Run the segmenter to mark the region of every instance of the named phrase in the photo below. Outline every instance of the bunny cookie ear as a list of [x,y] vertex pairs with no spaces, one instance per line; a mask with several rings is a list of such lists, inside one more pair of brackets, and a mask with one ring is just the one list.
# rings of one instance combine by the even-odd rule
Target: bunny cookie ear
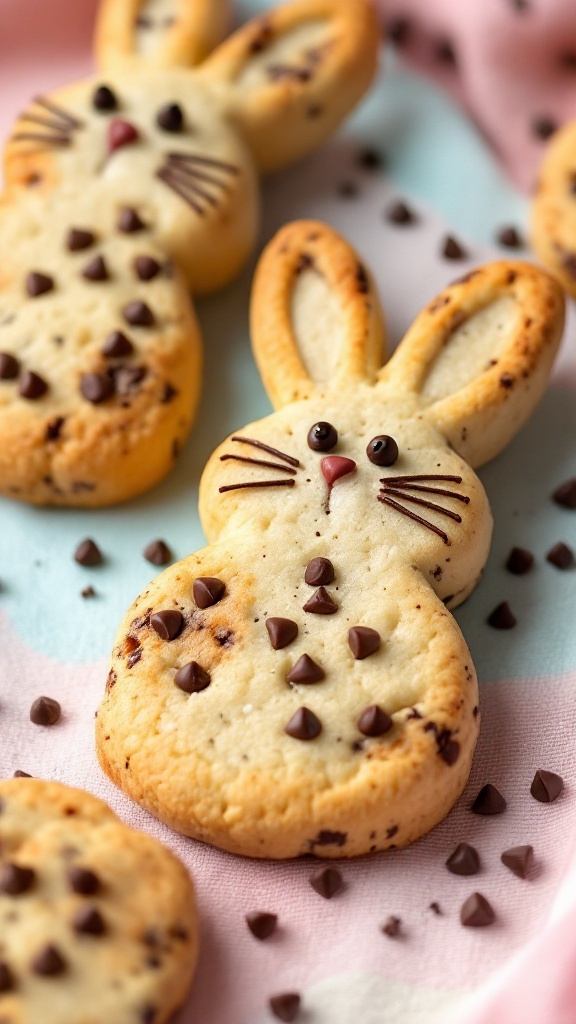
[[152,0],[102,0],[97,21],[95,43],[97,64],[102,69],[111,71],[128,67],[191,67],[201,62],[223,37],[228,26],[230,6],[228,0],[168,0],[164,4]]
[[564,325],[564,298],[560,287],[549,275],[526,263],[502,261],[483,266],[455,282],[430,303],[418,317],[381,375],[382,381],[396,393],[417,392],[427,416],[446,437],[455,450],[473,466],[479,466],[499,453],[525,422],[544,390]]
[[380,31],[375,12],[369,0],[295,0],[247,24],[218,49],[202,68],[202,74],[227,92],[230,113],[247,136],[261,171],[275,170],[315,148],[334,131],[368,88],[376,69]]
[[306,397],[317,387],[344,381],[374,381],[383,360],[384,322],[378,299],[367,271],[350,245],[322,222],[300,221],[286,226],[273,239],[263,253],[257,268],[251,301],[251,327],[254,354],[268,395],[276,408]]

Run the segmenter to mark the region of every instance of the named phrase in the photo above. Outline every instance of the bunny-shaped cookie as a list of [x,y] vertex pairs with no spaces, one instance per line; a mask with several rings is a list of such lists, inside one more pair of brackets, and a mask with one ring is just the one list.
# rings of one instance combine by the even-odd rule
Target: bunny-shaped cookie
[[201,482],[201,516],[210,545],[163,572],[134,603],[118,633],[105,697],[97,719],[97,745],[102,767],[126,792],[175,829],[239,854],[280,859],[310,852],[326,857],[350,856],[406,844],[424,834],[448,812],[466,784],[479,725],[476,675],[466,644],[448,609],[462,602],[478,581],[488,554],[492,522],[485,491],[471,468],[496,455],[521,426],[544,388],[563,326],[563,293],[552,279],[527,263],[499,262],[479,268],[451,286],[426,307],[383,370],[382,320],[369,275],[345,241],[319,222],[298,222],[282,230],[266,250],[256,274],[252,326],[256,359],[277,412],[229,437],[210,458]]
[[572,121],[553,135],[539,171],[539,178],[534,197],[532,213],[532,231],[534,248],[542,260],[556,276],[569,294],[576,298],[576,121]]
[[375,16],[368,0],[296,0],[244,26],[196,69],[188,67],[215,40],[226,5],[206,0],[106,0],[98,31],[98,52],[105,73],[45,97],[37,97],[16,124],[5,154],[6,191],[0,202],[0,493],[39,504],[102,505],[127,499],[156,483],[172,465],[191,426],[200,385],[200,338],[188,296],[221,287],[238,272],[253,245],[258,225],[257,172],[277,169],[314,148],[331,133],[364,92],[375,71],[378,42]]

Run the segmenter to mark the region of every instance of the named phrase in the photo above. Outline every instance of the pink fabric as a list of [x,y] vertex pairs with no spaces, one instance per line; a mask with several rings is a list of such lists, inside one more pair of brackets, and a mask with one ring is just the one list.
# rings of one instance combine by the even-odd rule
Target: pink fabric
[[[535,184],[537,169],[547,142],[538,138],[533,129],[533,121],[544,118],[560,125],[576,116],[576,8],[572,0],[378,0],[387,24],[392,26],[403,18],[407,22],[398,48],[409,62],[431,76],[455,98],[473,118],[489,140],[514,180],[526,191]],[[442,59],[442,43],[450,42],[456,60]]]

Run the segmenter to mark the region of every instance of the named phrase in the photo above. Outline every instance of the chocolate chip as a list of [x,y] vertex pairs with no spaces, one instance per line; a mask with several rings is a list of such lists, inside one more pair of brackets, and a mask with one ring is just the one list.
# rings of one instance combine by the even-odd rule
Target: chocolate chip
[[554,502],[561,506],[572,510],[576,509],[576,478],[572,478],[561,485],[554,491],[552,497]]
[[146,228],[146,224],[142,220],[137,211],[133,208],[129,207],[124,207],[119,213],[117,221],[117,226],[118,230],[124,233],[136,233]]
[[447,235],[442,243],[441,254],[444,258],[452,260],[459,260],[468,258],[468,253],[453,236]]
[[418,219],[415,214],[403,201],[399,200],[387,207],[385,214],[387,221],[393,224],[402,226],[415,224]]
[[338,606],[324,587],[319,587],[302,608],[303,610],[310,613],[326,615],[335,613],[338,609]]
[[395,440],[391,437],[387,435],[378,435],[371,440],[367,446],[366,453],[369,461],[375,465],[382,467],[387,467],[395,464],[399,456],[398,446]]
[[330,899],[343,887],[343,880],[341,874],[338,869],[328,866],[320,869],[311,875],[309,880],[310,884],[315,891],[325,899]]
[[[211,678],[210,674],[195,661],[192,661],[179,669],[176,673],[174,679],[175,684],[183,691],[190,694],[203,691],[210,684]],[[172,639],[172,637],[164,637],[164,639]]]
[[154,315],[147,304],[140,300],[135,300],[124,307],[123,311],[123,315],[127,323],[134,326],[141,326],[148,327],[154,324]]
[[89,537],[79,543],[74,553],[74,558],[77,563],[86,567],[93,567],[102,564],[103,558],[101,551],[94,541]]
[[206,577],[199,577],[194,581],[192,590],[194,599],[198,607],[202,609],[213,606],[221,600],[225,593],[226,588],[224,582],[218,578]]
[[443,915],[442,914],[442,911],[440,906],[438,902],[434,901],[433,902],[429,904],[429,909],[434,913],[439,916]]
[[80,895],[93,895],[99,891],[101,883],[95,872],[81,866],[77,865],[70,868],[67,875],[68,881],[71,888],[74,892]]
[[109,273],[104,259],[101,255],[97,255],[90,260],[82,269],[82,276],[87,280],[93,282],[101,282],[109,279]]
[[25,371],[20,380],[19,391],[21,397],[31,400],[36,400],[44,396],[48,389],[48,385],[41,376],[31,371]]
[[113,91],[107,86],[103,84],[97,87],[92,94],[92,104],[94,109],[103,112],[109,112],[118,109],[118,101]]
[[528,550],[517,547],[513,547],[509,555],[506,564],[506,569],[510,572],[516,575],[522,575],[528,572],[532,568],[534,561],[534,557]]
[[255,911],[246,914],[245,917],[246,922],[252,934],[259,940],[264,940],[270,936],[275,930],[277,923],[277,915],[272,913]]
[[501,630],[508,630],[513,628],[517,624],[517,620],[512,612],[508,602],[501,602],[492,612],[487,619],[487,623],[494,628]]
[[564,783],[562,778],[558,775],[552,772],[545,770],[537,770],[531,785],[530,791],[532,796],[541,803],[550,803],[556,800],[562,792]]
[[35,880],[35,870],[9,862],[4,867],[0,880],[0,891],[6,895],[20,895],[30,890]]
[[9,967],[4,961],[0,960],[0,994],[8,992],[13,990],[15,986],[15,980],[12,972]]
[[397,46],[403,46],[408,40],[411,29],[411,22],[406,18],[401,16],[392,19],[386,23],[386,34],[388,39]]
[[565,570],[571,568],[574,564],[574,554],[571,548],[562,542],[559,542],[548,551],[546,557],[547,561],[561,570]]
[[305,707],[301,707],[292,717],[285,727],[285,732],[293,738],[306,741],[312,740],[320,734],[321,730],[321,723],[311,710]]
[[81,906],[74,915],[72,923],[74,931],[80,934],[87,934],[97,936],[104,934],[106,930],[106,924],[99,910],[95,906]]
[[61,707],[58,701],[49,697],[41,696],[32,703],[29,714],[30,720],[33,724],[44,726],[50,726],[55,724],[59,721],[61,714]]
[[81,375],[80,384],[80,390],[82,395],[85,399],[93,404],[100,404],[110,399],[114,393],[114,382],[108,374],[102,373],[86,373]]
[[95,241],[95,237],[94,233],[88,230],[76,228],[71,228],[67,234],[66,243],[67,249],[72,252],[85,250],[93,245]]
[[173,133],[178,133],[182,131],[184,124],[184,117],[182,109],[178,103],[170,103],[163,106],[157,114],[156,121],[159,127],[168,132]]
[[128,356],[132,354],[134,350],[134,346],[127,336],[122,331],[114,331],[109,335],[101,349],[102,354],[109,358],[116,358]]
[[29,296],[33,298],[40,296],[53,290],[54,286],[54,280],[49,276],[40,272],[32,271],[27,275],[26,282],[26,289]]
[[33,972],[42,976],[54,976],[63,973],[66,968],[66,963],[56,946],[48,944],[36,955],[31,964]]
[[152,564],[159,566],[168,564],[173,558],[172,552],[167,545],[162,539],[158,539],[149,543],[145,548],[143,552],[144,558]]
[[521,248],[525,245],[517,229],[513,226],[503,226],[497,233],[497,242],[504,247],[516,249]]
[[512,871],[519,878],[525,879],[529,873],[533,862],[533,848],[530,844],[511,848],[503,852],[501,856],[502,863]]
[[361,626],[353,626],[348,633],[348,644],[353,655],[356,660],[362,660],[374,653],[380,648],[381,642],[380,634],[376,630],[369,627]]
[[154,613],[150,619],[150,624],[155,631],[163,640],[172,641],[178,636],[182,629],[184,622],[181,612],[175,609],[167,609]]
[[153,257],[143,255],[135,258],[134,263],[135,272],[138,278],[142,281],[149,281],[156,277],[161,272],[161,266]]
[[96,596],[96,591],[92,585],[88,585],[82,589],[80,593],[83,598],[90,598]]
[[65,422],[65,417],[56,417],[47,423],[45,434],[45,441],[54,441],[59,439],[62,428]]
[[157,1019],[157,1008],[151,1005],[148,1005],[143,1008],[141,1012],[140,1017],[141,1024],[156,1024]]
[[495,920],[495,914],[491,906],[485,897],[478,893],[473,893],[465,902],[461,908],[460,915],[461,925],[468,927],[484,927],[492,924]]
[[270,997],[269,1002],[269,1006],[271,1011],[276,1018],[285,1024],[289,1024],[294,1021],[299,1013],[301,998],[298,993],[291,992],[284,993]]
[[334,569],[333,565],[329,559],[322,557],[315,557],[307,565],[304,578],[307,584],[314,587],[329,585],[334,579]]
[[445,865],[451,873],[461,876],[468,876],[475,875],[480,869],[480,861],[478,853],[476,849],[467,843],[460,843],[446,861]]
[[270,640],[271,645],[274,650],[280,650],[291,644],[298,634],[298,627],[297,623],[290,619],[279,617],[271,617],[266,619],[266,627]]
[[136,393],[139,389],[141,383],[145,377],[147,372],[146,368],[142,366],[121,366],[111,368],[109,372],[110,376],[113,381],[114,390],[118,396],[123,397]]
[[0,352],[0,380],[8,380],[17,378],[20,371],[20,363],[11,353]]
[[389,731],[393,727],[393,722],[390,716],[378,705],[373,705],[364,709],[358,720],[358,729],[364,735],[370,737],[378,737]]
[[293,666],[287,676],[287,681],[291,683],[297,683],[310,684],[322,681],[325,677],[325,673],[323,669],[306,654],[303,654]]
[[21,770],[16,770],[13,774],[14,779],[15,778],[31,778],[34,777],[30,774]]
[[357,160],[358,164],[364,169],[374,171],[381,169],[384,163],[383,155],[378,151],[372,148],[367,148],[360,151]]
[[435,56],[439,62],[449,65],[456,66],[457,62],[456,54],[453,45],[449,39],[443,39],[438,42],[435,49]]
[[162,404],[168,404],[176,397],[178,393],[177,389],[172,386],[169,382],[165,382],[163,391],[160,401],[161,399]]
[[506,808],[507,804],[505,799],[499,791],[492,784],[488,783],[482,787],[470,808],[474,813],[482,815],[494,815],[502,813]]
[[330,423],[323,421],[319,421],[310,428],[307,437],[307,442],[310,449],[319,452],[324,452],[332,450],[336,445],[338,441],[338,434],[336,430]]
[[533,119],[531,126],[532,132],[535,137],[543,141],[547,140],[556,132],[558,125],[554,119],[548,116],[544,115]]
[[396,916],[390,916],[381,927],[381,931],[389,937],[394,938],[399,935],[401,927],[401,919]]

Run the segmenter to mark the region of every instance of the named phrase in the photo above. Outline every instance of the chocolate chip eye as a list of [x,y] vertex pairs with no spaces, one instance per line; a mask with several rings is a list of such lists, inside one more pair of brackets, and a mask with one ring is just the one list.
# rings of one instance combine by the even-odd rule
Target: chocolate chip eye
[[177,133],[182,131],[184,123],[184,115],[182,109],[178,103],[171,103],[162,107],[158,112],[156,119],[157,125],[165,131],[173,133]]
[[398,446],[395,440],[391,437],[387,435],[378,435],[371,440],[366,449],[366,453],[370,461],[377,466],[391,466],[397,461],[399,454]]
[[118,101],[114,92],[107,85],[100,85],[95,90],[92,96],[92,104],[95,109],[102,112],[108,112],[118,109]]
[[312,426],[308,434],[307,439],[308,446],[314,451],[323,452],[332,450],[336,445],[338,441],[338,434],[335,428],[329,422],[320,421]]

